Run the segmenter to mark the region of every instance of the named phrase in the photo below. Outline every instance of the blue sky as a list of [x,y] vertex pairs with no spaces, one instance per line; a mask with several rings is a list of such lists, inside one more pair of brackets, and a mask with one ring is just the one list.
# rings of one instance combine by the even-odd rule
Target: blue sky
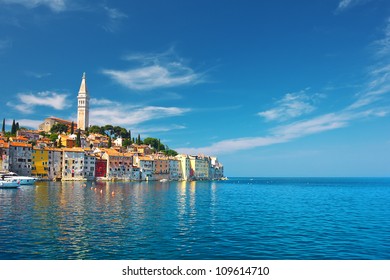
[[160,1],[12,0],[0,0],[0,118],[6,118],[9,125],[14,118],[23,126],[36,128],[45,117],[53,116],[76,121],[76,98],[83,72],[87,72],[87,83],[91,97],[91,124],[113,124],[131,129],[132,133],[159,138],[171,148],[185,153],[216,155],[224,163],[226,176],[390,176],[390,2],[386,0],[239,1],[235,0]]

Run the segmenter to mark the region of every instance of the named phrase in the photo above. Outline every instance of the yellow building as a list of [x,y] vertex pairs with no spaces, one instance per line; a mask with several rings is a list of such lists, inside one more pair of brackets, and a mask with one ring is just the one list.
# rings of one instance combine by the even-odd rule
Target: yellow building
[[34,147],[32,153],[32,162],[31,175],[35,177],[43,178],[44,179],[48,179],[49,177],[49,150],[45,148],[41,149],[42,148]]

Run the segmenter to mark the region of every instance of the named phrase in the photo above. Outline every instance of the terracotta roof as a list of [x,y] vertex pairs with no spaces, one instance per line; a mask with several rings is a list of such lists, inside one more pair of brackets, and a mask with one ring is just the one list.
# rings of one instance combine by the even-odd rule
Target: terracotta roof
[[27,147],[31,148],[32,146],[31,144],[18,142],[11,142],[10,145],[16,147]]
[[55,117],[50,117],[46,119],[49,119],[59,122],[71,125],[72,123],[72,121],[70,121],[62,119]]
[[126,152],[128,153],[124,153],[124,156],[128,157],[132,157],[135,155],[132,153]]
[[9,148],[9,144],[7,142],[1,141],[0,142],[0,147],[5,148]]
[[153,159],[149,157],[142,156],[137,158],[140,160],[149,161],[153,161]]
[[84,149],[83,148],[75,147],[73,148],[63,148],[62,150],[66,152],[84,152]]

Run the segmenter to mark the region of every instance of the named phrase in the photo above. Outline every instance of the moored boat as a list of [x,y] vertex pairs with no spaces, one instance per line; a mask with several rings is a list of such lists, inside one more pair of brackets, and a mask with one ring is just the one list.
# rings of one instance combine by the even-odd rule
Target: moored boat
[[10,180],[6,180],[8,181],[0,180],[0,188],[4,189],[5,188],[16,188],[20,187],[20,182],[18,180],[14,179]]
[[1,175],[1,180],[4,181],[9,181],[16,180],[20,182],[20,185],[33,185],[37,180],[36,178],[28,176],[18,176],[16,173],[10,172]]

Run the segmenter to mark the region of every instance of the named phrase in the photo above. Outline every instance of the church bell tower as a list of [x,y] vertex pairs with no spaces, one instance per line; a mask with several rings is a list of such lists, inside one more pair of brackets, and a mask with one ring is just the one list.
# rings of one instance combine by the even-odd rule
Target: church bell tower
[[86,83],[86,73],[84,72],[83,74],[81,83],[77,98],[78,98],[78,105],[77,124],[77,128],[85,131],[89,126],[89,95]]

